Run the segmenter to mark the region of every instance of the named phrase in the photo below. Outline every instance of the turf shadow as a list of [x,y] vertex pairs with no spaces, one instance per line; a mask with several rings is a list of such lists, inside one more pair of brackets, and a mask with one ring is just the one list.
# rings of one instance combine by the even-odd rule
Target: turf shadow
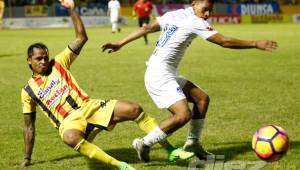
[[[220,143],[215,143],[216,149],[209,149],[211,150],[208,150],[216,155],[224,155],[225,157],[225,161],[229,161],[232,160],[239,155],[249,152],[252,152],[252,144],[253,143],[244,141],[245,142],[238,142]],[[289,149],[293,149],[300,148],[300,141],[290,141],[289,145],[290,143]],[[219,145],[220,147],[217,146]]]
[[228,161],[233,159],[238,155],[253,151],[252,150],[251,145],[252,145],[251,142],[247,142],[243,141],[245,142],[237,142],[221,143],[217,143],[215,144],[216,148],[214,149],[210,149],[209,152],[211,152],[216,155],[224,155],[225,157],[225,161]]
[[4,58],[11,57],[21,55],[23,54],[0,54],[0,58]]
[[[166,156],[165,158],[157,157],[153,157],[149,163],[144,163],[138,160],[136,152],[133,148],[116,148],[118,149],[113,149],[105,150],[105,152],[117,159],[128,163],[131,164],[143,163],[145,167],[153,167],[153,169],[157,169],[154,167],[159,167],[166,166],[172,164],[176,166],[187,167],[188,167],[189,162],[185,161],[179,161],[175,163],[172,163],[168,162]],[[91,170],[97,170],[99,169],[104,170],[108,170],[112,168],[102,163],[100,163],[94,160],[88,160],[88,169]],[[162,148],[154,148],[150,150],[153,151]]]
[[33,164],[41,164],[49,162],[53,162],[60,161],[68,159],[74,159],[72,158],[83,157],[79,154],[73,154],[71,155],[67,155],[53,159],[48,160],[34,161]]

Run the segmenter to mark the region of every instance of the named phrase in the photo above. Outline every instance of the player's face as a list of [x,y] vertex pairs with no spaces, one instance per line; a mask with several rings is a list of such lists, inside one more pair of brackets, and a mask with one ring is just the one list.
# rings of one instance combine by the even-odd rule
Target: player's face
[[38,74],[43,75],[47,72],[49,64],[49,59],[48,55],[49,55],[47,50],[38,48],[35,48],[34,47],[32,56],[28,58],[27,62],[30,64],[34,73],[34,74]]
[[205,20],[209,18],[207,17],[209,17],[211,13],[213,8],[213,4],[208,1],[210,0],[204,0],[200,1],[193,1],[192,3],[192,7],[196,16],[197,16],[204,19]]

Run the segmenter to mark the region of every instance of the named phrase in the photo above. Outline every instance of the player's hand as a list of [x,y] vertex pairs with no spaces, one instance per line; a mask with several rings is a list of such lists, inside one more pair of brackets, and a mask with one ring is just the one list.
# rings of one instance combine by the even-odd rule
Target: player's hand
[[101,48],[102,48],[102,52],[106,52],[104,51],[108,50],[108,53],[111,53],[119,50],[121,47],[119,44],[115,43],[106,43],[108,44],[104,44]]
[[76,7],[75,6],[74,0],[59,0],[59,1],[63,7],[67,8],[68,9],[72,10]]
[[278,47],[277,42],[270,40],[263,40],[259,41],[256,41],[256,48],[260,49],[261,50],[272,51],[276,49]]
[[30,163],[31,165],[30,160],[26,159],[24,159],[19,166],[20,168],[24,168],[30,165]]

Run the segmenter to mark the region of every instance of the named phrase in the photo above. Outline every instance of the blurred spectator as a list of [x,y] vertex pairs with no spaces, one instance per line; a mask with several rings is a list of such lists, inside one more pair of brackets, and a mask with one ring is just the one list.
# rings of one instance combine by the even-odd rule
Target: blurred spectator
[[5,4],[4,0],[0,0],[0,28],[2,28],[2,21],[4,13],[5,5]]
[[[153,7],[151,2],[148,0],[139,0],[134,4],[133,11],[133,15],[138,17],[138,23],[140,27],[142,27],[148,24],[149,24],[150,20],[150,16],[152,12]],[[145,43],[147,46],[148,42],[147,35],[144,36]]]
[[116,31],[120,32],[121,29],[119,27],[119,22],[118,24],[119,16],[120,8],[120,4],[118,0],[110,0],[108,4],[108,8],[107,15],[110,16],[110,21],[112,25],[112,33],[115,33]]

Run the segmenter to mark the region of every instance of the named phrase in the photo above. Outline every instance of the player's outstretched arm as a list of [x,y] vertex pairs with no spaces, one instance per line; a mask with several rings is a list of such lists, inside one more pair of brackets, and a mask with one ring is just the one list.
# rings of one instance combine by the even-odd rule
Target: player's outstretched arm
[[83,22],[82,21],[79,14],[75,11],[75,4],[73,0],[59,0],[62,6],[66,8],[68,10],[74,26],[76,38],[69,44],[69,46],[72,50],[74,52],[77,54],[79,54],[82,48],[88,39]]
[[120,48],[128,43],[133,41],[141,37],[142,37],[147,34],[150,33],[156,32],[160,30],[160,27],[156,19],[155,21],[150,24],[144,26],[134,32],[133,32],[121,40],[115,43],[107,43],[102,46],[102,50],[103,52],[107,50],[108,50],[108,53],[114,52],[119,50]]
[[226,37],[218,33],[217,33],[208,38],[207,40],[211,42],[219,45],[225,48],[239,49],[243,49],[256,48],[261,50],[265,50],[270,51],[275,50],[277,47],[277,42],[270,40],[266,40],[252,41],[236,39],[237,38]]
[[20,165],[20,167],[26,167],[26,166],[30,165],[31,161],[31,157],[34,145],[35,137],[35,126],[36,114],[34,113],[30,113],[32,114],[24,114],[24,139],[25,151],[24,158]]

